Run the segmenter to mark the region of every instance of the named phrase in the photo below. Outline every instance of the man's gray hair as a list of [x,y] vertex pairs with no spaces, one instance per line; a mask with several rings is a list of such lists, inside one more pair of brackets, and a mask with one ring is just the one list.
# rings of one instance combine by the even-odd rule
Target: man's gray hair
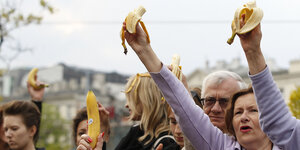
[[204,79],[202,83],[202,88],[201,97],[203,97],[205,92],[205,87],[208,85],[206,85],[208,82],[209,80],[209,84],[214,84],[218,85],[222,83],[224,81],[228,79],[234,79],[236,80],[238,85],[240,89],[244,89],[248,88],[248,86],[242,78],[236,73],[228,71],[218,71],[211,73],[207,75]]

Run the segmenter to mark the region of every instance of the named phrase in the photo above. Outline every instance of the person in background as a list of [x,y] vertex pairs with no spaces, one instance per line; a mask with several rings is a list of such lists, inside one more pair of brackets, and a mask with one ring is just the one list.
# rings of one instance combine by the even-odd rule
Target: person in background
[[195,87],[190,90],[190,91],[193,98],[196,104],[201,108],[203,108],[203,106],[201,102],[201,89],[197,87]]
[[[29,93],[31,97],[31,101],[37,106],[40,112],[42,111],[42,103],[44,95],[45,89],[44,87],[40,89],[35,89],[28,83],[27,82],[27,87],[28,93]],[[0,107],[0,150],[9,150],[9,147],[6,141],[6,138],[4,133],[3,124],[3,115],[2,117],[3,109],[1,105]],[[36,81],[36,83],[38,86],[45,83],[39,82],[41,81]]]
[[[80,146],[80,142],[85,143],[85,139],[81,141],[83,134],[88,140],[92,140],[87,136],[88,128],[87,130],[88,125],[87,120],[88,120],[87,111],[86,107],[84,107],[79,110],[73,120],[73,139],[76,147]],[[100,136],[103,141],[102,146],[103,150],[107,149],[106,148],[106,144],[109,140],[110,134],[109,113],[99,102],[98,104],[100,119],[101,131],[99,132],[103,133],[104,137]]]
[[39,148],[35,148],[35,145],[38,139],[39,130],[40,122],[40,112],[35,104],[32,103],[27,101],[12,101],[8,103],[6,103],[3,107],[3,125],[5,137],[10,149],[13,150],[40,150]]

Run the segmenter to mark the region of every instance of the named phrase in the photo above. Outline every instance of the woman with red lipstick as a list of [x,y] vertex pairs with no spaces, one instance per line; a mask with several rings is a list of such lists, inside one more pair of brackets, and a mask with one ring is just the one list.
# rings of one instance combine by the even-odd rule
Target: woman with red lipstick
[[255,98],[252,87],[248,87],[250,88],[242,90],[233,95],[231,101],[226,112],[225,121],[226,119],[226,126],[229,134],[235,137],[237,141],[241,146],[241,148],[250,149],[254,149],[269,150],[280,149],[273,144],[267,136],[262,130],[259,123],[259,118],[258,107],[256,103]]

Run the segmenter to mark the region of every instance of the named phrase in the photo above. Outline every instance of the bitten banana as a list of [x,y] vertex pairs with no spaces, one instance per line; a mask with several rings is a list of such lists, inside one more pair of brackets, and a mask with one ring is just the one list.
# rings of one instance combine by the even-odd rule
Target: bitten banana
[[[232,22],[231,26],[232,30],[232,35],[227,41],[227,42],[230,46],[233,42],[236,35],[237,34],[244,34],[249,32],[253,30],[261,21],[263,17],[263,13],[262,9],[256,7],[256,2],[255,0],[247,3],[242,6],[235,11],[234,19]],[[241,29],[240,20],[242,17],[242,15],[245,15],[245,23],[243,27]]]
[[[147,40],[149,44],[150,42],[150,40],[148,32],[144,24],[141,20],[141,19],[143,15],[146,11],[146,9],[142,6],[138,7],[138,8],[131,12],[130,11],[128,15],[125,19],[126,25],[126,30],[130,33],[136,33],[136,26],[139,21],[143,29],[147,36]],[[127,48],[125,44],[125,36],[123,27],[120,32],[120,34],[122,41],[122,45],[124,49],[124,53],[127,54]]]
[[172,64],[171,62],[172,70],[172,71],[179,80],[182,81],[182,77],[181,66],[179,66],[180,62],[180,56],[178,54],[174,54],[172,58]]
[[100,133],[100,117],[96,97],[92,91],[89,91],[87,95],[86,102],[87,106],[88,124],[88,137],[89,135],[92,140],[92,144],[91,142],[90,144],[93,149],[96,145],[98,137]]
[[36,81],[35,77],[38,71],[38,68],[34,68],[29,72],[28,76],[27,81],[34,89],[38,90],[42,88],[50,86],[47,84],[42,84],[38,86],[36,85]]

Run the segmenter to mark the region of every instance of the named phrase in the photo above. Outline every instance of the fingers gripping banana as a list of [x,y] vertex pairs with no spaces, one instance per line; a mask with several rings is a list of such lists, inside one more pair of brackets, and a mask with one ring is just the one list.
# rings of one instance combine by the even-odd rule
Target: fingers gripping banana
[[[141,19],[143,15],[146,11],[146,9],[142,6],[140,6],[140,7],[129,13],[127,17],[125,18],[126,26],[126,30],[130,33],[136,33],[136,26],[139,21],[142,27],[147,36],[147,40],[149,44],[150,42],[150,40],[148,32],[144,24],[141,20]],[[122,40],[122,45],[124,49],[124,53],[127,54],[127,48],[125,44],[125,32],[123,28],[122,28],[120,32],[120,36]]]
[[172,70],[172,71],[179,80],[182,81],[182,77],[181,66],[179,66],[180,62],[180,56],[176,54],[174,54],[172,58],[172,64],[171,62]]
[[[263,17],[263,13],[262,9],[256,7],[256,1],[254,0],[255,1],[249,2],[236,10],[235,12],[234,19],[232,22],[231,26],[232,30],[232,35],[227,41],[227,42],[230,46],[233,42],[236,35],[237,34],[244,34],[249,32],[253,30],[261,21]],[[242,15],[245,15],[245,22],[244,26],[241,27],[240,21],[242,17]]]
[[99,113],[98,106],[97,102],[96,97],[92,91],[89,91],[87,95],[86,102],[87,106],[88,124],[88,137],[89,135],[92,140],[92,144],[91,142],[90,144],[93,149],[96,145],[98,137],[100,133],[100,118]]
[[50,86],[47,84],[42,84],[38,86],[36,83],[36,79],[35,76],[37,75],[38,69],[39,68],[34,68],[29,72],[28,76],[27,81],[34,89],[38,90],[42,88]]

